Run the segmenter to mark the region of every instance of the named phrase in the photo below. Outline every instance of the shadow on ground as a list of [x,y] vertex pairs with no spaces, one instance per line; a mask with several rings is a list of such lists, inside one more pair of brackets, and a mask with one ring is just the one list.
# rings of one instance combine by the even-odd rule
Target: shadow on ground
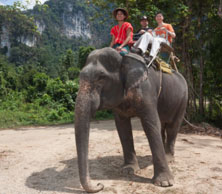
[[[59,162],[66,165],[62,169],[58,167],[47,168],[42,171],[38,172],[33,172],[26,180],[26,186],[33,189],[41,191],[51,191],[71,193],[84,193],[80,185],[77,164],[77,158],[72,159]],[[136,175],[123,175],[121,172],[121,165],[123,162],[123,158],[120,156],[111,156],[107,157],[103,157],[93,160],[89,160],[90,169],[90,173],[92,180],[98,180],[98,182],[101,180],[115,180],[130,181],[142,183],[151,183],[151,179],[143,177]],[[142,157],[138,156],[139,165],[141,169],[143,169],[151,165],[152,165],[152,156],[146,156]]]

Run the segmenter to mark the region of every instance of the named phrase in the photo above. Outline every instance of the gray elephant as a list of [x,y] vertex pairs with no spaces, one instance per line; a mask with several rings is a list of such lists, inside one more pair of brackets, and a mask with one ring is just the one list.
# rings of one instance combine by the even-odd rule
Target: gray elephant
[[162,74],[153,67],[147,69],[143,61],[142,57],[134,54],[130,54],[121,58],[118,52],[111,48],[104,48],[93,51],[88,57],[85,65],[80,74],[80,86],[76,100],[75,111],[75,131],[80,181],[84,189],[88,192],[97,192],[103,189],[103,185],[99,183],[97,186],[92,186],[90,179],[88,161],[88,150],[89,136],[90,120],[97,110],[105,109],[109,109],[113,110],[115,117],[115,122],[120,140],[122,145],[124,157],[124,164],[123,169],[126,171],[136,171],[139,167],[134,148],[131,121],[131,117],[139,117],[146,135],[148,139],[151,149],[154,167],[154,173],[153,180],[154,184],[165,187],[173,185],[173,177],[169,169],[167,161],[167,156],[173,156],[176,137],[184,116],[186,108],[188,96],[188,91],[186,82],[182,75],[176,72],[172,74]]

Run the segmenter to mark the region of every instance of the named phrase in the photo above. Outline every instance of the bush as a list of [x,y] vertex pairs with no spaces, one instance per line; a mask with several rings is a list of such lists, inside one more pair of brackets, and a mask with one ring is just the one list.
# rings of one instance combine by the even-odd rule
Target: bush
[[33,85],[34,83],[35,88],[38,92],[42,92],[46,89],[47,83],[49,79],[49,77],[44,73],[36,73],[34,76],[33,81]]
[[50,111],[47,117],[49,121],[54,121],[59,119],[59,116],[57,111],[55,110],[51,110],[53,111]]
[[74,79],[78,78],[80,71],[80,69],[76,67],[70,67],[68,70],[68,76],[70,80],[74,80]]
[[42,98],[37,98],[36,100],[40,106],[44,106],[49,105],[54,102],[52,102],[52,99],[48,94],[44,94],[40,97]]
[[47,84],[46,89],[46,93],[50,96],[51,96],[53,100],[58,101],[59,101],[64,94],[65,94],[64,85],[60,79],[58,78],[54,79],[50,79]]
[[79,48],[79,67],[81,70],[84,66],[86,62],[86,60],[89,54],[94,50],[95,50],[95,48],[91,46],[86,47],[82,46]]
[[105,110],[101,111],[97,111],[96,114],[95,119],[100,120],[109,119],[113,119],[113,116],[112,111],[108,110]]

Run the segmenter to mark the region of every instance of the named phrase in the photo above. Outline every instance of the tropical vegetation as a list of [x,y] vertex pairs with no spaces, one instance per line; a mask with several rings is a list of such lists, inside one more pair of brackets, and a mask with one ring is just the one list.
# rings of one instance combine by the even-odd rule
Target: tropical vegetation
[[[44,6],[38,5],[31,11],[22,11],[16,6],[0,6],[0,34],[2,34],[3,26],[7,23],[11,45],[9,56],[7,47],[0,48],[0,128],[24,125],[36,125],[72,122],[74,117],[74,112],[75,100],[78,89],[78,76],[81,69],[84,65],[86,58],[90,52],[96,48],[105,46],[109,44],[109,39],[105,38],[102,44],[96,45],[96,40],[89,45],[88,40],[73,38],[71,40],[59,34],[56,27],[61,25],[61,14],[64,10],[64,5],[67,1],[48,1]],[[202,121],[210,122],[222,128],[222,57],[221,53],[222,49],[222,27],[221,23],[222,19],[218,13],[219,1],[211,0],[198,1],[182,0],[177,1],[169,0],[160,0],[156,1],[152,0],[109,0],[103,1],[99,0],[79,1],[70,0],[67,2],[75,4],[76,8],[82,9],[85,14],[88,14],[88,18],[93,24],[93,30],[98,32],[97,36],[102,37],[103,34],[108,34],[113,23],[111,10],[115,7],[125,7],[129,12],[129,20],[133,25],[136,30],[139,26],[139,17],[142,15],[147,15],[149,19],[149,25],[154,28],[156,25],[154,18],[156,13],[160,10],[164,15],[165,21],[173,25],[177,35],[173,45],[176,55],[181,59],[178,64],[179,71],[183,73],[188,83],[189,89],[189,99],[186,117],[190,120],[199,122]],[[36,37],[36,46],[30,47],[22,43],[18,38],[22,36]],[[46,22],[47,29],[40,35],[34,22],[37,18]],[[97,118],[108,118],[112,117],[111,113],[107,111],[97,113]]]

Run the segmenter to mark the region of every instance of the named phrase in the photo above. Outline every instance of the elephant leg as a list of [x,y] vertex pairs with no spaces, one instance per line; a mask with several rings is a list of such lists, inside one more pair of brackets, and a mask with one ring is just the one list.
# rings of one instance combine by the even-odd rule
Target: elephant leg
[[162,123],[161,126],[161,130],[162,140],[165,148],[166,140],[166,129],[165,124]]
[[167,138],[165,149],[166,154],[169,155],[167,154],[174,156],[174,148],[177,135],[178,131],[178,127],[180,126],[173,124],[169,124],[166,126]]
[[182,122],[183,116],[182,118],[178,118],[174,119],[175,122],[168,124],[166,124],[166,131],[167,137],[165,147],[165,151],[167,156],[167,160],[169,161],[173,161],[174,157],[175,150],[174,152],[174,150],[176,138]]
[[[172,153],[169,148],[169,144],[167,144],[167,142],[170,138],[171,140],[171,138],[172,137],[168,132],[168,136],[169,134],[170,136],[171,137],[167,136],[167,128],[168,130],[167,126],[169,125],[165,124],[163,124],[162,122],[161,127],[162,125],[161,130],[162,139],[165,150],[167,161],[170,162],[174,160],[173,153],[172,155],[173,151]],[[173,148],[172,150],[174,150]]]
[[182,122],[184,117],[186,104],[184,103],[183,102],[185,101],[182,101],[181,106],[179,106],[179,108],[175,117],[174,118],[172,123],[168,123],[165,125],[166,133],[167,137],[165,146],[165,150],[167,157],[168,161],[172,161],[174,158],[174,150],[176,138],[180,128]]
[[151,107],[150,106],[146,112],[145,112],[141,118],[142,125],[149,142],[152,154],[154,167],[154,172],[153,181],[155,185],[166,187],[168,186],[172,186],[174,182],[173,177],[169,169],[165,153],[163,141],[162,142],[161,126],[158,114],[156,109]]
[[134,147],[133,136],[132,132],[131,119],[129,118],[123,117],[118,114],[115,114],[115,122],[117,129],[118,133],[121,143],[123,151],[124,159],[124,163],[122,171],[125,174],[133,174],[140,169],[138,163],[137,156],[136,158],[136,153]]

